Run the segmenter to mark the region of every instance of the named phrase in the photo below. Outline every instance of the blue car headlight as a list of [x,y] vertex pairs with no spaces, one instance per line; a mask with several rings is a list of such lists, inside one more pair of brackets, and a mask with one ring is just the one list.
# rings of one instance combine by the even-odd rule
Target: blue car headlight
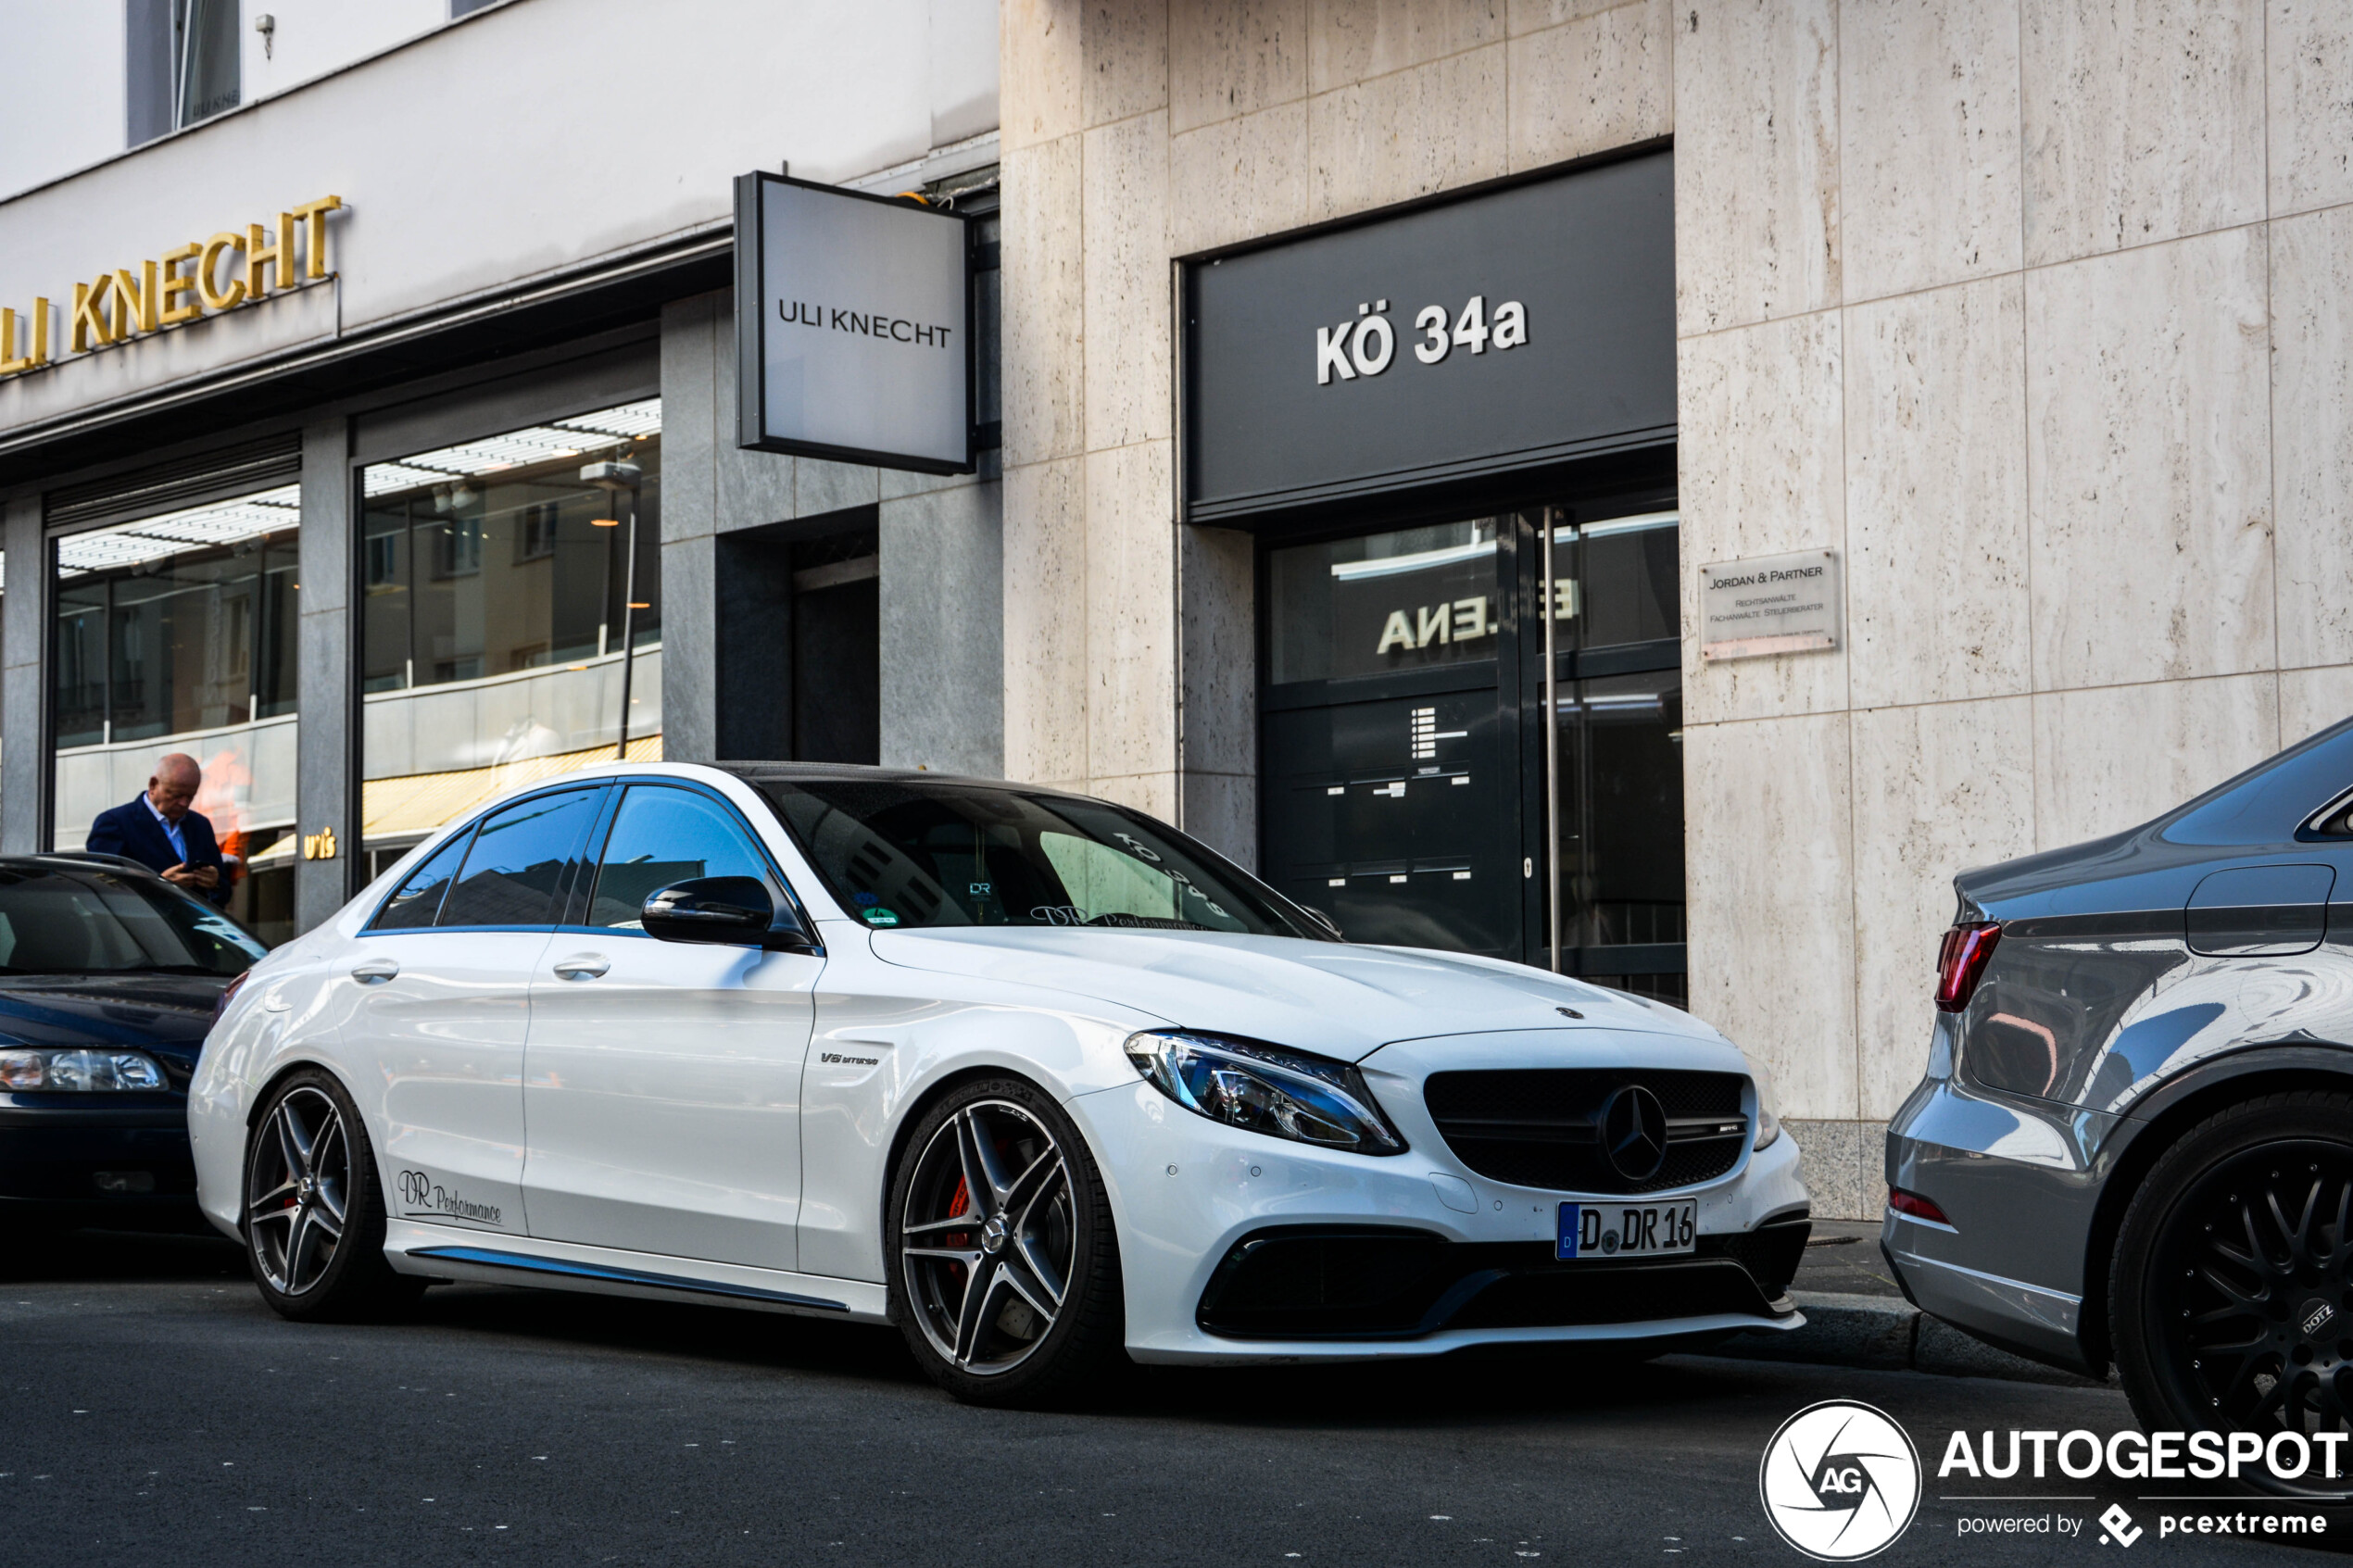
[[1407,1145],[1384,1116],[1356,1069],[1349,1063],[1254,1042],[1176,1030],[1141,1032],[1128,1036],[1124,1048],[1140,1074],[1176,1104],[1211,1120],[1315,1146],[1372,1155],[1404,1153]]
[[65,1049],[0,1048],[0,1090],[99,1091],[162,1090],[169,1085],[160,1065],[151,1057],[137,1051],[83,1048]]

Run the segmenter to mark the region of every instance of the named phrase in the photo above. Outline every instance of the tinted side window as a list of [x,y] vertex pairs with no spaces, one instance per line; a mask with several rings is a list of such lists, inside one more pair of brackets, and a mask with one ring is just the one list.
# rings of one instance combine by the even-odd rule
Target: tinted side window
[[402,930],[432,926],[472,835],[463,831],[453,836],[416,869],[379,910],[370,928],[375,930]]
[[754,877],[774,886],[776,880],[766,858],[728,807],[698,793],[670,786],[631,786],[617,813],[607,844],[586,923],[596,926],[638,928],[645,899],[660,888],[688,879],[732,875]]
[[557,896],[568,886],[583,838],[596,813],[600,787],[529,797],[514,803],[486,818],[473,839],[457,883],[448,893],[436,923],[441,926],[511,926],[553,925]]

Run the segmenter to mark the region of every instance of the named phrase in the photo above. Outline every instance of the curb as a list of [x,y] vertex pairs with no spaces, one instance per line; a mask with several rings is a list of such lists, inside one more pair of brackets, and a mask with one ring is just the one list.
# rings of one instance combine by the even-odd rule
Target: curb
[[1873,1370],[1907,1370],[1959,1376],[1982,1376],[2075,1387],[2114,1386],[2113,1380],[2096,1380],[2036,1362],[1982,1343],[1898,1298],[1859,1294],[1792,1292],[1792,1298],[1808,1321],[1795,1331],[1746,1333],[1711,1350],[1709,1354],[1742,1359],[1823,1363]]

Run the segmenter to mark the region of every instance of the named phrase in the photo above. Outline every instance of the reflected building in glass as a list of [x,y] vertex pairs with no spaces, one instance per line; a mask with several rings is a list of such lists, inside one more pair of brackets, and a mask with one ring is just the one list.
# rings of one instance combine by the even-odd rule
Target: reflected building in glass
[[648,398],[365,466],[359,545],[361,843],[369,875],[453,817],[506,789],[600,760],[661,758],[661,401]]
[[202,766],[205,782],[193,808],[211,820],[233,883],[229,910],[270,941],[293,935],[291,884],[298,721],[295,627],[298,590],[299,487],[289,483],[231,499],[66,536],[54,544],[49,685],[54,727],[55,848],[79,849],[96,814],[139,797],[164,754],[185,753]]

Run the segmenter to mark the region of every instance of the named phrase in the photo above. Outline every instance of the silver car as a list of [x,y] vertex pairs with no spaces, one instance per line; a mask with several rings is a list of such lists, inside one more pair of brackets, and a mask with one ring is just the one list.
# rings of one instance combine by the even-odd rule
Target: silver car
[[1944,937],[1928,1072],[1890,1126],[1882,1247],[1914,1304],[1982,1339],[2053,1364],[2100,1374],[2112,1362],[2147,1429],[2345,1432],[2353,1410],[2353,721],[2346,721],[2135,831],[1960,874],[1957,922]]

